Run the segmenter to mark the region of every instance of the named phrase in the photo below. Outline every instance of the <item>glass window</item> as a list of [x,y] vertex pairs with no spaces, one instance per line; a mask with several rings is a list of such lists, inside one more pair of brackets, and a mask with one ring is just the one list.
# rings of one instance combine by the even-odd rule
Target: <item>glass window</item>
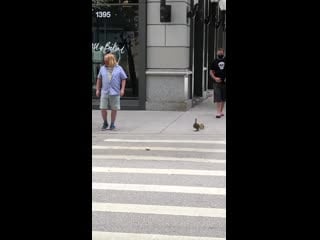
[[139,77],[136,70],[136,66],[139,54],[138,49],[139,42],[138,39],[138,5],[128,5],[123,4],[119,5],[93,5],[92,10],[92,32],[93,40],[92,44],[93,72],[92,84],[93,86],[93,98],[95,94],[96,78],[100,67],[103,63],[103,55],[110,52],[115,55],[120,65],[122,66],[128,77],[126,85],[126,90],[125,97],[138,97],[138,89]]
[[92,4],[99,4],[114,3],[119,3],[119,0],[92,0]]
[[120,0],[120,2],[125,4],[130,3],[137,3],[140,1],[136,0]]

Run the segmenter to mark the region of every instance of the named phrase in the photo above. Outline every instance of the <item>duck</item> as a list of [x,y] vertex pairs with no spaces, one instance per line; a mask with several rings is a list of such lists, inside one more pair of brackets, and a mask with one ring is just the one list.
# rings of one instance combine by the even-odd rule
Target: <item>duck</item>
[[199,131],[200,127],[200,126],[197,122],[197,118],[195,118],[195,121],[193,125],[193,128],[197,130],[195,131]]

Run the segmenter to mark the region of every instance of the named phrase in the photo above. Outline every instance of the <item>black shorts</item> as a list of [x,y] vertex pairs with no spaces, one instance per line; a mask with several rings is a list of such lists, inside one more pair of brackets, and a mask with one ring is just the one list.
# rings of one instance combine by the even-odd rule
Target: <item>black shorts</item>
[[222,84],[216,83],[214,85],[214,102],[225,102],[226,100],[226,84]]

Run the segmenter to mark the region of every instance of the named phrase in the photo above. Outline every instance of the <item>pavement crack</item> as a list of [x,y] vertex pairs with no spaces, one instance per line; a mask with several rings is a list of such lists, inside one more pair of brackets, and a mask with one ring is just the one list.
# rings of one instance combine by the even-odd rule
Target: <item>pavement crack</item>
[[186,113],[182,112],[178,117],[171,122],[165,127],[160,131],[160,134],[164,132],[168,127],[174,123],[180,118],[181,118],[182,115]]

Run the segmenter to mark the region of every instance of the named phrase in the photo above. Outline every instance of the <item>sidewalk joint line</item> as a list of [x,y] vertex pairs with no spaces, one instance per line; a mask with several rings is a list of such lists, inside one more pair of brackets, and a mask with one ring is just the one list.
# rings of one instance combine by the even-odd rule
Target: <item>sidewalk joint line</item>
[[160,131],[160,134],[164,132],[162,131],[165,131],[168,127],[174,123],[184,114],[186,113],[182,112],[177,118],[170,123],[163,129]]

